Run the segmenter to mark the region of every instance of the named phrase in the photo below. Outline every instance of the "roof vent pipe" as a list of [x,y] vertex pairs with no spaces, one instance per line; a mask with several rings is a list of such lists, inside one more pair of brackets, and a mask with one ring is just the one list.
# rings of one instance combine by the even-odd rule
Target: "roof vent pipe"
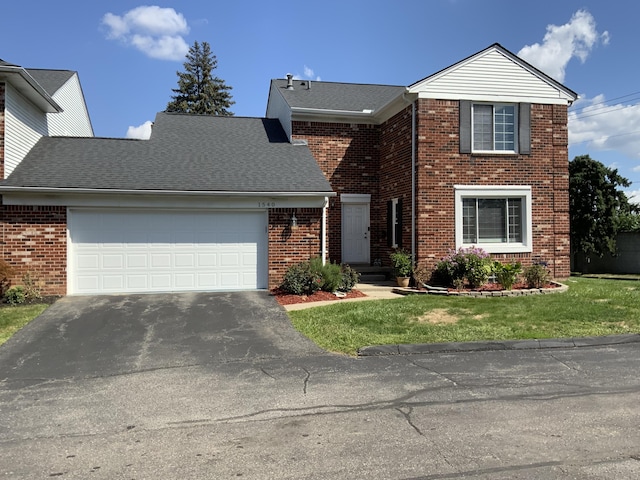
[[294,89],[293,84],[293,76],[292,74],[288,74],[286,75],[287,79],[287,85],[286,89],[288,90],[292,90]]
[[309,80],[307,84],[307,90],[310,90],[311,88],[311,80]]

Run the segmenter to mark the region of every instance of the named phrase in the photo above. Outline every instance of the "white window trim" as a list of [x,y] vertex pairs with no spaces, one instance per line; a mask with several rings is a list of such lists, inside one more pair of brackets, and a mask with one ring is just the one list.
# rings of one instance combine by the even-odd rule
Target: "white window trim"
[[392,242],[392,248],[397,248],[398,244],[396,236],[396,227],[398,223],[397,219],[398,215],[397,209],[398,205],[398,198],[391,199],[392,211],[391,210],[392,217],[391,226],[392,226],[391,230]]
[[[513,155],[518,153],[519,139],[519,111],[518,104],[501,102],[502,103],[486,102],[471,102],[471,149],[472,153],[477,154],[506,155]],[[476,105],[491,105],[493,108],[492,124],[494,129],[495,129],[495,108],[503,106],[514,106],[514,150],[481,150],[475,149],[474,134],[474,111]],[[495,146],[495,130],[493,132],[493,142]]]
[[[483,249],[489,253],[528,253],[532,252],[532,238],[533,234],[532,223],[532,201],[531,186],[518,186],[502,185],[498,186],[454,185],[455,197],[455,231],[456,249],[475,246]],[[463,242],[463,213],[462,202],[463,198],[506,198],[509,197],[519,197],[524,199],[523,212],[523,241],[518,243],[485,243],[469,244]]]

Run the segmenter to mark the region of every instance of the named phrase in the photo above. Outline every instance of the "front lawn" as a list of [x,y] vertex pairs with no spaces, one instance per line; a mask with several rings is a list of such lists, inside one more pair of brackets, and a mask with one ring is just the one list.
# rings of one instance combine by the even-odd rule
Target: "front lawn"
[[20,329],[43,312],[49,305],[45,304],[34,304],[32,305],[26,305],[6,307],[0,308],[0,345],[4,344],[8,339]]
[[575,277],[568,280],[569,290],[564,293],[517,297],[468,298],[427,295],[412,295],[398,299],[343,303],[328,306],[288,312],[295,327],[325,350],[355,355],[360,347],[371,345],[451,342],[486,340],[531,339],[594,336],[627,333],[640,333],[640,281],[607,280]]

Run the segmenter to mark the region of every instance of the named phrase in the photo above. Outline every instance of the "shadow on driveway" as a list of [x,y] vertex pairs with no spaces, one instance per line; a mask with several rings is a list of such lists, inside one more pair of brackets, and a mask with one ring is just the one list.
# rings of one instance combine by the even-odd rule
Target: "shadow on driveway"
[[293,328],[285,312],[266,291],[222,293],[190,293],[77,297],[65,297],[55,303],[0,348],[0,380],[40,380],[85,376],[104,376],[144,370],[268,358],[298,357],[325,353]]

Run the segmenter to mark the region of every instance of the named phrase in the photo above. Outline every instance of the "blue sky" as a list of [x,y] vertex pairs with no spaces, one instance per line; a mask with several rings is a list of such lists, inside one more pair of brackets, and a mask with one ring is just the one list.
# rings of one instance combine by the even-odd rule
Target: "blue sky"
[[217,76],[233,87],[233,112],[240,116],[264,116],[270,80],[291,73],[300,78],[345,82],[408,85],[497,42],[576,91],[582,97],[570,110],[570,159],[585,153],[616,169],[634,183],[627,193],[640,203],[640,64],[638,60],[640,2],[609,0],[515,2],[511,0],[325,0],[321,2],[211,1],[64,1],[35,0],[5,2],[0,15],[0,59],[29,68],[69,69],[78,71],[96,135],[107,137],[143,136],[149,121],[165,108],[177,83],[176,72],[183,70],[184,54],[193,41],[209,42],[218,60]]

